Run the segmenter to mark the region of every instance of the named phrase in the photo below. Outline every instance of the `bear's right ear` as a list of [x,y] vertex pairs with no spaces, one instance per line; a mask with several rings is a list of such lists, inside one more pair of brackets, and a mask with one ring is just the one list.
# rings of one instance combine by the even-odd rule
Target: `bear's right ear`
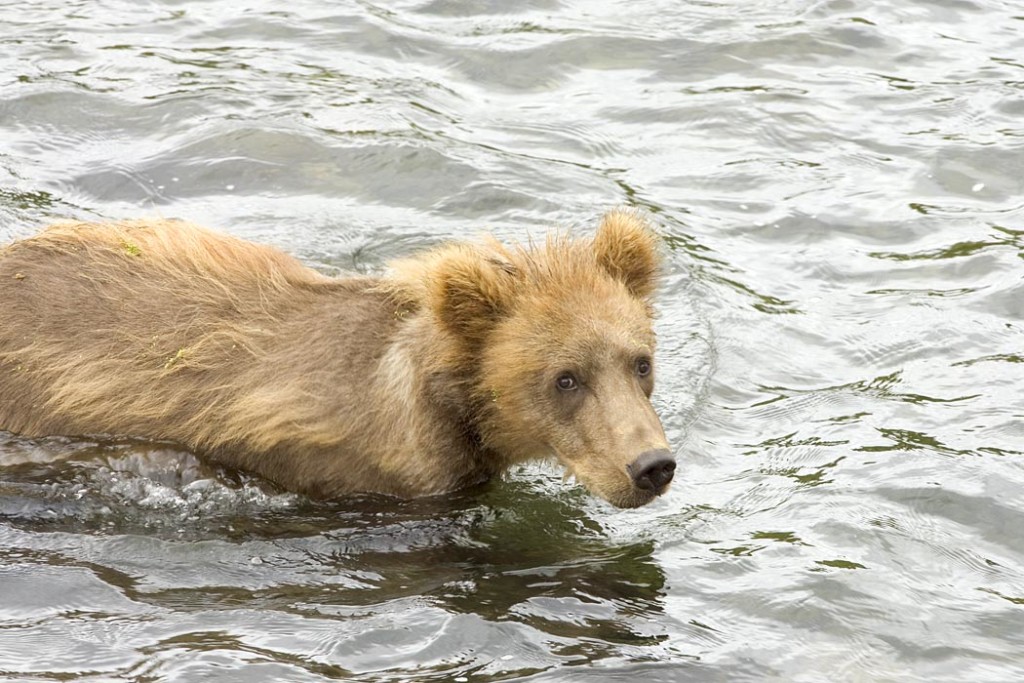
[[648,299],[655,290],[661,260],[658,237],[645,220],[636,212],[621,209],[611,211],[604,216],[594,238],[593,247],[598,262],[610,275],[624,284],[633,295],[641,299]]
[[493,326],[505,316],[510,306],[516,281],[516,268],[497,254],[489,254],[482,249],[468,245],[451,245],[435,268],[430,305],[435,315],[446,328],[464,341],[472,343],[479,342]]

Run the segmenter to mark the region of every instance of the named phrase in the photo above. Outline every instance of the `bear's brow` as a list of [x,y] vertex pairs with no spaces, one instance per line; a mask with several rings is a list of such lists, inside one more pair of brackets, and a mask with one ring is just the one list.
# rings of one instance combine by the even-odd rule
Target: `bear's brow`
[[598,334],[587,335],[586,337],[569,340],[551,356],[557,363],[582,370],[591,371],[608,364],[628,366],[640,358],[653,358],[653,346],[632,335],[624,335],[620,333],[609,336]]

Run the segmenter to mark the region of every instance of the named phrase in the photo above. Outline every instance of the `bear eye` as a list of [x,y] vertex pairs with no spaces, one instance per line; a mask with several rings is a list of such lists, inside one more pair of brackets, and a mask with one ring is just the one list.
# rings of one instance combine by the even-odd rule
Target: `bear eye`
[[639,377],[647,377],[651,373],[652,367],[651,361],[645,358],[637,359],[636,366],[636,372]]
[[578,388],[578,382],[573,374],[566,372],[558,376],[556,383],[557,388],[562,391],[572,391]]

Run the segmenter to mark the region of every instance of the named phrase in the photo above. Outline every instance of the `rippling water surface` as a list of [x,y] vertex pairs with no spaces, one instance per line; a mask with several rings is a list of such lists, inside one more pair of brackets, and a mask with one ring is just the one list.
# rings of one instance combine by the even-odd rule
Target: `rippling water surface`
[[1020,680],[1024,670],[1024,7],[1011,0],[777,0],[766,2],[422,0],[390,3],[44,1],[0,4],[0,243],[24,236],[54,218],[183,217],[286,249],[326,272],[378,270],[387,259],[436,242],[490,231],[507,240],[542,234],[549,226],[586,226],[611,205],[640,206],[656,221],[669,257],[660,301],[658,405],[682,464],[672,493],[643,510],[617,511],[565,483],[552,465],[532,465],[486,487],[437,500],[399,502],[369,497],[324,504],[270,490],[259,481],[209,468],[168,444],[31,440],[0,433],[0,678],[13,680],[352,681]]

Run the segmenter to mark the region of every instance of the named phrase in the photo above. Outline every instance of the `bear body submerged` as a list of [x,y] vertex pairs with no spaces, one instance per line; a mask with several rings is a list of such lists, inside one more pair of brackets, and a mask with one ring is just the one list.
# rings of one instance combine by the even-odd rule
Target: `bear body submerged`
[[554,456],[589,489],[619,507],[645,505],[667,488],[675,467],[661,424],[648,400],[653,388],[652,296],[659,262],[656,236],[636,214],[618,211],[606,214],[592,241],[552,237],[545,244],[510,248],[493,241],[480,244],[452,243],[394,263],[385,277],[329,278],[279,251],[172,220],[57,224],[37,236],[0,248],[0,429],[29,436],[106,434],[174,441],[212,462],[257,473],[289,490],[330,498],[353,492],[376,492],[406,497],[440,493],[483,481],[526,459]]

